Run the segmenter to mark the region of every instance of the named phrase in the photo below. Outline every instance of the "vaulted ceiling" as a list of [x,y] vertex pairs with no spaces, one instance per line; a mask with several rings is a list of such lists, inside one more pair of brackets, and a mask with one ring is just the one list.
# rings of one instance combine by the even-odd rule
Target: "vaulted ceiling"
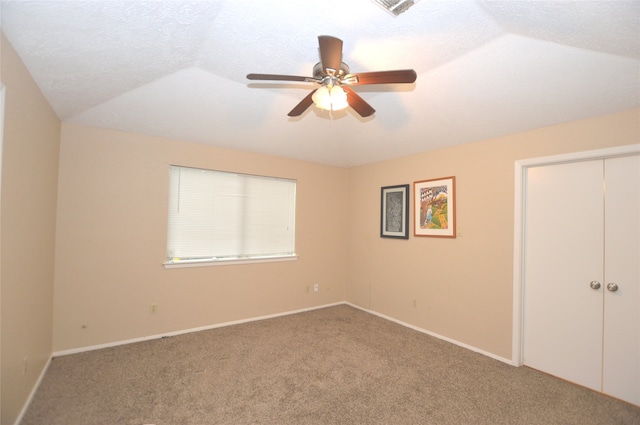
[[[257,0],[183,1],[67,1],[1,0],[2,29],[59,117],[64,121],[147,134],[340,166],[353,166],[629,109],[640,106],[640,1],[419,1],[397,17],[370,0],[275,1]],[[318,34],[338,37],[344,41],[343,59],[354,72],[415,68],[416,83],[353,87],[378,112],[364,119],[351,109],[331,113],[312,107],[299,117],[290,119],[286,114],[315,87],[313,83],[248,81],[247,73],[266,73],[311,76],[313,65],[318,62]]]

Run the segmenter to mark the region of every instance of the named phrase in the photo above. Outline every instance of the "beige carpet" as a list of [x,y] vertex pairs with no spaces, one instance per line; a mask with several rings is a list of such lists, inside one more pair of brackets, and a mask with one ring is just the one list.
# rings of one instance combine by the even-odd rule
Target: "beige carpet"
[[21,425],[90,425],[269,424],[561,424],[640,424],[640,409],[627,404],[525,367],[517,368],[344,305],[284,317],[61,357],[54,359]]

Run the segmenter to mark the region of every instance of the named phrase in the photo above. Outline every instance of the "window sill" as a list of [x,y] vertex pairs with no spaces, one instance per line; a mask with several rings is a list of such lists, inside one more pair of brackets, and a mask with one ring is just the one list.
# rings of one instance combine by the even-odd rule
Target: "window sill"
[[243,258],[216,260],[185,260],[177,262],[166,262],[163,264],[165,269],[181,268],[200,267],[247,264],[262,263],[274,262],[293,261],[298,259],[298,255],[290,255],[286,256],[275,256],[265,257]]

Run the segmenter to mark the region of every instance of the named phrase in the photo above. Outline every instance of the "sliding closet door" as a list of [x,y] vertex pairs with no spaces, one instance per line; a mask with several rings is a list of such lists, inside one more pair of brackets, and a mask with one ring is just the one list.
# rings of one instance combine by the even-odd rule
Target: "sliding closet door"
[[636,156],[606,159],[605,166],[605,256],[604,307],[603,392],[640,406],[640,156]]
[[603,267],[603,161],[597,160],[529,168],[526,177],[526,192],[525,257],[523,361],[527,365],[599,391],[601,387],[602,357]]

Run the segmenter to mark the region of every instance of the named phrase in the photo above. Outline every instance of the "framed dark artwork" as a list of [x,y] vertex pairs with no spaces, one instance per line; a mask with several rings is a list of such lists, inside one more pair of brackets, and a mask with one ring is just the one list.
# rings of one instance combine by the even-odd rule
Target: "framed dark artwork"
[[455,203],[455,176],[442,178],[437,179],[418,181],[414,182],[414,236],[420,236],[437,237],[456,238]]
[[383,187],[381,187],[381,218],[380,237],[408,239],[409,235],[408,227],[409,215],[409,184]]

